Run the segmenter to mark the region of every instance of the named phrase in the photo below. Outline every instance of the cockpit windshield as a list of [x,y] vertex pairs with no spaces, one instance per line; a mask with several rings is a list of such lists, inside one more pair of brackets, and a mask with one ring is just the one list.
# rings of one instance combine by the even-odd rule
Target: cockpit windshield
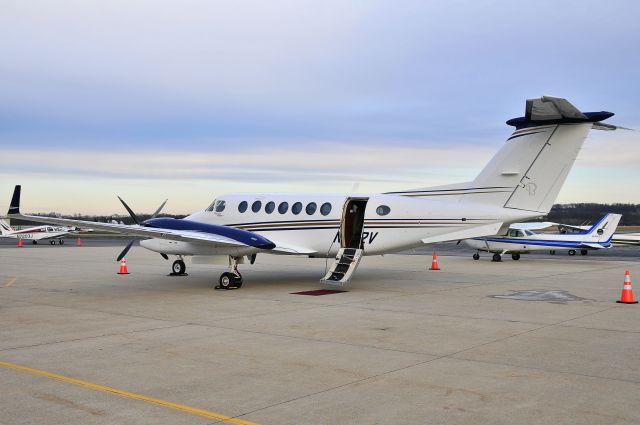
[[223,200],[214,200],[207,208],[205,211],[211,212],[214,211],[219,213],[223,211],[225,211],[224,210],[226,206],[226,202]]

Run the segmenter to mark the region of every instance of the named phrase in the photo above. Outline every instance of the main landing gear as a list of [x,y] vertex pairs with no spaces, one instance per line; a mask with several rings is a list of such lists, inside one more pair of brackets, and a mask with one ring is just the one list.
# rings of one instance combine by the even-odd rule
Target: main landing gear
[[186,270],[186,265],[181,256],[179,259],[174,261],[171,268],[171,272],[168,276],[185,276],[187,275]]
[[215,289],[223,289],[227,290],[232,289],[237,289],[241,287],[243,283],[243,279],[238,269],[238,265],[242,258],[243,257],[233,257],[229,256],[229,271],[224,273],[220,277],[219,282],[219,286],[216,286]]
[[[64,240],[62,239],[58,239],[58,243],[59,245],[63,245],[64,244]],[[50,244],[53,245],[57,244],[56,243],[56,242],[53,238],[51,241],[50,239]],[[37,243],[34,239],[34,244],[38,244]]]
[[[492,257],[492,261],[495,262],[501,262],[502,260],[502,255],[499,253],[494,253]],[[521,257],[520,253],[512,253],[511,256],[514,261],[518,261]],[[477,252],[473,254],[472,258],[475,260],[479,260],[480,256],[478,252]]]

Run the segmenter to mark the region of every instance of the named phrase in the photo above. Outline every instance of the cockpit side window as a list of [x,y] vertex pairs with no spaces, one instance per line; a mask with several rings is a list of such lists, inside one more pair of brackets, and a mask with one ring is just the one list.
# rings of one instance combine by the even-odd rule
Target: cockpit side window
[[223,211],[225,211],[224,210],[226,206],[226,202],[223,200],[217,200],[213,203],[215,204],[215,209],[214,207],[215,212],[219,213]]

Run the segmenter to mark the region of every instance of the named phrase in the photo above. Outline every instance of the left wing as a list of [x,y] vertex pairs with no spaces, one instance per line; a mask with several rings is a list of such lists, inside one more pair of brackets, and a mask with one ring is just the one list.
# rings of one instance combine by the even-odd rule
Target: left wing
[[43,223],[90,228],[109,231],[125,235],[172,240],[177,241],[206,243],[218,247],[252,247],[260,249],[271,250],[276,247],[274,243],[260,235],[252,232],[227,226],[208,224],[185,220],[166,218],[156,218],[148,220],[141,224],[129,225],[110,223],[103,223],[81,220],[25,215],[21,214],[19,209],[20,201],[21,185],[15,187],[7,217],[28,220]]

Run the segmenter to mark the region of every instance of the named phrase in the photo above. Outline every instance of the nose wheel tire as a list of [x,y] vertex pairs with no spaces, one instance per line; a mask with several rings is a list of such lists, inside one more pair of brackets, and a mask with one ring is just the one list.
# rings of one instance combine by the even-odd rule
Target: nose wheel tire
[[584,249],[583,248],[580,252],[582,256],[583,255],[584,256],[588,254],[588,250]]
[[494,262],[499,262],[503,261],[501,259],[501,255],[497,253],[493,255],[492,260]]
[[516,261],[520,259],[520,255],[519,253],[515,253],[513,254],[512,255],[512,259]]
[[56,241],[55,243],[55,240],[51,240],[50,243],[51,245],[55,245]]
[[569,250],[568,253],[568,255],[573,256],[577,255],[576,254],[576,251],[574,250]]
[[32,243],[33,245],[37,245],[38,244],[37,240],[33,240]]
[[172,271],[171,275],[184,275],[186,271],[186,266],[183,260],[177,260],[173,262],[172,267]]
[[478,253],[474,253],[472,258],[475,260],[479,260],[480,256]]

